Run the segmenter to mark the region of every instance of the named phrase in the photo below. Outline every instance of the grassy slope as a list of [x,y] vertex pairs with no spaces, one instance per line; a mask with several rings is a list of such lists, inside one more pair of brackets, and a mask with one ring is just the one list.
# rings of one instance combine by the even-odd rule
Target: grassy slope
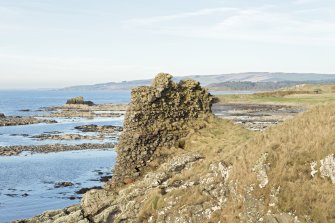
[[311,177],[311,171],[310,162],[324,159],[327,155],[335,153],[335,139],[334,135],[335,123],[335,104],[330,104],[315,108],[297,117],[269,130],[262,133],[246,143],[237,153],[238,158],[234,163],[234,174],[235,179],[245,179],[244,185],[251,185],[255,180],[251,170],[254,165],[262,154],[267,153],[269,154],[267,162],[271,163],[268,171],[269,183],[266,188],[255,190],[255,194],[267,198],[273,188],[281,187],[279,195],[279,209],[285,212],[295,212],[298,216],[310,215],[317,222],[324,222],[335,221],[335,185],[332,185],[329,179],[324,179],[319,176],[314,178]]
[[[278,208],[283,212],[293,212],[300,216],[309,215],[317,222],[331,222],[335,221],[335,187],[329,180],[318,177],[312,178],[310,173],[311,169],[310,164],[312,161],[324,159],[327,155],[335,153],[335,139],[334,135],[335,125],[335,104],[328,104],[330,105],[319,106],[301,115],[278,126],[276,126],[263,133],[253,133],[245,131],[229,122],[218,120],[210,127],[193,136],[193,145],[197,145],[196,150],[201,151],[206,151],[208,161],[212,162],[221,159],[226,163],[232,164],[233,168],[232,173],[232,180],[239,182],[239,192],[243,195],[243,190],[250,185],[257,185],[257,180],[252,168],[260,157],[265,153],[269,154],[267,162],[271,163],[268,172],[269,183],[263,190],[255,186],[254,197],[265,197],[265,203],[269,205],[269,196],[271,189],[280,186],[279,201]],[[221,215],[223,221],[227,220],[227,215],[234,216],[234,214],[239,208],[234,200],[226,208]]]
[[[253,132],[245,129],[227,120],[214,118],[208,121],[206,128],[194,132],[187,137],[185,146],[183,150],[173,150],[173,156],[178,156],[187,153],[203,153],[204,159],[196,163],[189,169],[177,174],[168,180],[168,185],[173,185],[179,182],[200,182],[208,176],[211,164],[222,162],[227,166],[232,167],[228,181],[222,186],[222,177],[213,178],[217,188],[227,187],[227,200],[220,210],[213,212],[210,222],[240,222],[242,212],[255,222],[258,216],[265,216],[270,209],[273,214],[284,213],[293,213],[302,222],[307,222],[305,216],[309,218],[314,222],[335,222],[335,186],[329,178],[323,178],[318,173],[315,177],[311,177],[311,162],[318,161],[318,168],[320,168],[320,160],[331,154],[335,154],[335,111],[334,94],[328,91],[322,94],[312,95],[291,95],[283,97],[272,97],[258,98],[258,96],[241,95],[235,96],[223,96],[224,99],[236,97],[241,100],[249,102],[272,102],[291,103],[309,106],[309,110],[279,125],[270,128],[263,132]],[[206,209],[211,202],[212,197],[205,195],[201,183],[185,188],[177,188],[167,194],[161,194],[160,190],[154,190],[148,194],[140,215],[149,216],[161,211],[173,202],[177,201],[169,212],[173,214],[189,206],[193,211],[199,206]],[[267,174],[269,182],[264,188],[260,188],[257,176],[253,169],[259,160],[264,154],[268,155],[266,160],[267,166]],[[275,190],[278,190],[278,195],[272,196]],[[247,192],[252,187],[254,191]],[[276,205],[269,207],[275,201]],[[188,215],[193,216],[191,211]],[[246,217],[242,221],[246,221]]]
[[[226,165],[231,165],[232,169],[229,183],[236,185],[236,192],[243,197],[247,188],[253,185],[254,189],[250,194],[253,198],[262,200],[263,204],[255,209],[264,215],[270,210],[274,213],[293,213],[298,216],[301,222],[305,222],[303,216],[308,215],[315,222],[335,222],[335,187],[329,179],[318,176],[312,178],[310,162],[324,159],[327,155],[335,153],[335,139],[334,135],[335,125],[335,103],[316,107],[262,133],[251,132],[227,120],[215,119],[209,122],[206,128],[194,133],[187,139],[185,149],[179,153],[190,152],[198,152],[204,155],[205,159],[195,165],[190,169],[185,171],[169,180],[169,184],[180,181],[196,182],[201,180],[208,172],[210,164],[223,161]],[[163,196],[157,191],[148,196],[147,205],[143,208],[143,213],[153,213],[178,198],[178,202],[172,211],[176,211],[183,207],[191,205],[205,205],[209,198],[201,192],[201,186],[195,186],[185,189],[177,189]],[[249,200],[249,204],[243,202],[229,192],[227,202],[223,209],[214,213],[210,222],[239,222],[238,217],[241,212],[247,212],[251,205],[256,205],[254,200]],[[264,189],[259,188],[256,175],[252,170],[259,158],[267,152],[269,166],[267,172],[269,182]],[[272,190],[280,188],[277,206],[270,208]]]

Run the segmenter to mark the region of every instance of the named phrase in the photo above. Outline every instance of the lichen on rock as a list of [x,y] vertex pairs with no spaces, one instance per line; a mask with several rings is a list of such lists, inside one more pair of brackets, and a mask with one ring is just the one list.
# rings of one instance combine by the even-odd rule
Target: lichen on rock
[[259,182],[259,187],[262,188],[263,188],[268,184],[269,180],[267,174],[267,169],[269,168],[269,164],[267,163],[266,163],[268,155],[267,153],[264,153],[258,160],[256,164],[254,166],[252,170],[256,173],[257,179]]
[[118,157],[114,172],[113,183],[121,183],[128,179],[135,179],[144,173],[149,163],[155,160],[165,158],[160,154],[156,155],[159,148],[166,147],[182,147],[183,138],[188,134],[190,129],[195,128],[201,128],[204,122],[197,122],[197,120],[205,118],[212,115],[211,108],[215,98],[209,93],[207,89],[201,87],[198,81],[190,80],[185,80],[178,83],[173,82],[171,74],[159,73],[153,81],[151,86],[144,86],[133,89],[131,95],[131,101],[125,117],[124,129],[117,147]]
[[333,184],[335,184],[335,159],[334,154],[330,154],[332,155],[329,155],[319,162],[321,162],[320,172],[322,177],[329,177]]

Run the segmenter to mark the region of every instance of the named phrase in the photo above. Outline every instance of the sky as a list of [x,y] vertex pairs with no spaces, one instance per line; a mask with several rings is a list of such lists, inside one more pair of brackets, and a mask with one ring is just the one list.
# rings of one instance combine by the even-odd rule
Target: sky
[[334,53],[335,49],[335,0],[329,0],[200,0],[121,0],[0,0],[0,89],[19,88],[54,88],[75,85],[150,78],[160,72],[167,72],[176,76],[191,75],[233,73],[253,71],[335,73]]

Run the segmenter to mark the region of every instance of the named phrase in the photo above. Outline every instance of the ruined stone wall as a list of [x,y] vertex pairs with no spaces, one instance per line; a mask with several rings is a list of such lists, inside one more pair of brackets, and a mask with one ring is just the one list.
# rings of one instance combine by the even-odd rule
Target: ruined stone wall
[[180,139],[186,136],[191,128],[197,128],[195,120],[201,119],[211,115],[211,107],[214,101],[214,97],[209,94],[208,90],[201,87],[198,81],[186,80],[176,83],[172,81],[172,75],[161,73],[155,77],[151,86],[139,87],[132,90],[131,97],[131,102],[126,114],[124,126],[124,131],[121,136],[117,148],[118,156],[116,165],[114,170],[113,181],[119,183],[129,179],[132,180],[141,175],[146,167],[148,162],[154,159],[154,153],[160,148],[165,147],[167,148],[180,145]]

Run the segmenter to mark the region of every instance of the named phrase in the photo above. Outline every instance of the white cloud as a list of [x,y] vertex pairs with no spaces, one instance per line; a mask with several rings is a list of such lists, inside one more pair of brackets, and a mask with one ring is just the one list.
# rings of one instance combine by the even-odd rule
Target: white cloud
[[222,7],[220,8],[209,8],[203,9],[196,11],[190,12],[186,12],[175,14],[163,16],[158,16],[146,18],[137,18],[125,21],[126,25],[150,25],[155,23],[171,21],[175,20],[184,19],[192,17],[205,16],[209,16],[218,13],[231,12],[235,12],[239,10],[236,8]]
[[[325,19],[320,18],[314,19],[301,14],[302,10],[300,9],[288,11],[273,7],[264,7],[260,8],[255,8],[243,9],[229,8],[207,9],[191,12],[186,12],[173,15],[136,19],[132,20],[132,28],[148,30],[153,33],[160,34],[199,38],[232,39],[238,39],[251,41],[292,44],[325,45],[330,45],[335,46],[335,21],[329,18]],[[322,15],[324,9],[320,8],[313,12]],[[197,23],[199,15],[201,18],[201,22]],[[192,21],[185,19],[192,16]]]

